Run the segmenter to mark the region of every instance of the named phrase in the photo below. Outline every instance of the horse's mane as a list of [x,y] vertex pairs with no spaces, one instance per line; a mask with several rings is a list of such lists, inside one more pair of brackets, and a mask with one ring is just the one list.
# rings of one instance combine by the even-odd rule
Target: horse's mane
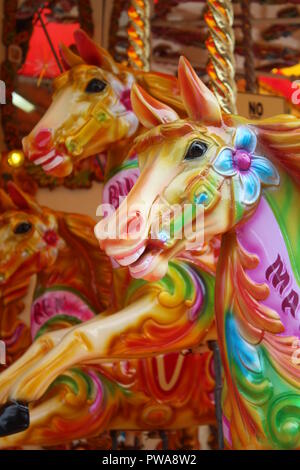
[[107,255],[100,249],[98,241],[94,234],[94,228],[95,222],[89,217],[81,214],[63,213],[55,213],[59,223],[59,233],[68,245],[74,249],[74,253],[80,253],[84,259],[88,267],[87,271],[89,278],[86,283],[90,283],[90,287],[95,293],[97,302],[101,308],[101,311],[107,309],[111,301],[112,273],[112,265]]
[[143,152],[150,147],[150,149],[153,145],[161,143],[165,141],[165,139],[172,138],[179,138],[183,136],[199,130],[200,126],[195,123],[184,120],[178,120],[178,121],[165,124],[155,127],[148,131],[142,134],[135,138],[134,144],[130,150],[130,155],[138,154]]
[[134,75],[136,79],[138,84],[142,86],[150,95],[168,105],[176,111],[180,117],[186,117],[186,111],[183,104],[177,79],[173,76],[156,72],[142,72],[130,69],[130,72]]
[[299,186],[300,182],[300,119],[290,115],[280,115],[261,120],[248,120],[239,116],[231,116],[225,117],[225,122],[229,125],[237,126],[243,124],[249,125],[253,127],[258,137],[258,141],[267,156],[272,158],[276,162],[280,164],[292,177],[296,181]]

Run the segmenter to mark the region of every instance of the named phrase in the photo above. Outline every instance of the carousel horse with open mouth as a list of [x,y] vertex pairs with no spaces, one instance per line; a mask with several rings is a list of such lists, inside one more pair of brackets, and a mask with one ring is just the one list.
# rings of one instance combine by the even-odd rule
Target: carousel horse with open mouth
[[[214,422],[212,353],[196,353],[185,355],[179,353],[156,357],[135,358],[102,362],[96,359],[66,370],[54,380],[42,398],[30,410],[30,428],[24,432],[29,415],[24,405],[10,407],[4,421],[6,434],[22,432],[0,439],[0,448],[23,447],[27,445],[52,446],[66,444],[74,440],[92,437],[106,430],[182,429],[187,427],[187,420],[190,427]],[[111,300],[111,286],[112,276],[110,259],[99,249],[98,242],[94,235],[94,221],[87,216],[57,212],[38,205],[34,199],[10,182],[7,187],[7,194],[1,189],[0,241],[5,249],[1,251],[0,271],[3,275],[0,286],[8,304],[17,296],[23,295],[24,279],[36,275],[36,282],[31,309],[30,328],[33,344],[24,355],[1,374],[0,403],[5,402],[10,393],[10,387],[38,358],[42,358],[69,333],[79,325],[112,315],[116,309]],[[156,284],[162,295],[168,293],[178,281],[170,276],[168,286]],[[124,306],[135,298],[139,287],[131,284]],[[207,307],[203,305],[202,310],[205,316]],[[149,335],[155,335],[150,326]],[[214,290],[210,285],[211,298]]]
[[[137,139],[132,152],[138,154],[141,166],[141,174],[137,183],[117,211],[99,223],[95,231],[101,246],[110,256],[127,260],[131,276],[154,282],[166,275],[175,257],[179,258],[187,249],[187,239],[163,235],[160,244],[153,244],[152,235],[157,215],[152,209],[159,199],[166,208],[175,203],[201,205],[204,211],[204,242],[217,234],[222,235],[221,251],[217,269],[215,296],[215,311],[218,341],[221,349],[224,372],[223,411],[223,428],[227,447],[235,449],[300,449],[300,410],[299,269],[299,221],[296,215],[300,197],[300,151],[300,121],[292,116],[285,115],[257,122],[250,122],[238,116],[223,116],[215,98],[199,79],[188,62],[182,57],[179,67],[179,80],[182,97],[190,117],[188,120],[179,120],[170,110],[167,116],[165,106],[153,101],[142,89],[134,86],[132,96],[133,106],[142,123],[147,127],[156,127]],[[117,219],[121,227],[117,236],[110,236]],[[139,228],[138,234],[127,229],[134,219]],[[185,217],[182,223],[191,224],[190,217]]]
[[[125,160],[127,149],[135,134],[141,133],[142,125],[136,126],[137,119],[132,111],[129,93],[130,87],[135,79],[153,93],[173,105],[180,114],[183,109],[176,78],[158,74],[134,72],[119,66],[105,51],[94,44],[83,32],[79,31],[75,36],[78,49],[83,57],[77,56],[62,46],[62,55],[67,72],[56,80],[53,104],[42,120],[24,141],[24,148],[31,160],[37,165],[41,165],[46,173],[60,176],[68,174],[72,169],[73,163],[96,152],[108,149],[107,182],[104,188],[103,199],[116,207],[119,202],[119,197],[127,194],[135,182],[139,174],[136,157]],[[181,384],[188,383],[188,374],[196,368],[201,377],[198,387],[196,417],[189,418],[189,425],[213,423],[214,417],[212,393],[214,384],[211,357],[211,353],[183,355],[177,353],[146,360],[139,360],[135,368],[143,371],[148,383],[154,400],[147,419],[135,424],[136,428],[151,429],[158,426],[164,429],[186,427],[186,420],[180,418],[184,413],[184,406],[174,422],[169,406],[178,398],[177,410],[181,401]],[[200,283],[200,287],[196,292],[200,295],[199,310],[213,312],[211,288],[218,250],[217,238],[209,249],[203,250],[198,259],[199,266],[208,271],[207,278],[208,289],[203,289],[204,283]],[[128,288],[130,280],[127,267],[114,270],[113,275],[114,292],[112,293],[114,310],[122,309],[124,305],[124,293]],[[56,329],[72,325],[71,315],[61,315],[54,320],[50,318],[48,324],[37,330],[33,322],[31,326],[33,338],[39,336],[51,326]],[[14,439],[10,439],[9,443],[41,443],[46,445],[47,440],[41,431],[38,439],[34,432]],[[67,139],[74,132],[81,143],[81,153],[68,151]],[[56,444],[71,439],[78,434],[70,434],[53,432],[52,439],[48,441]],[[107,115],[107,120],[102,120],[102,128],[95,117],[96,108]],[[37,299],[32,308],[36,309],[48,302],[48,299]],[[161,410],[155,401],[158,393],[162,401],[168,400],[168,406],[162,405]],[[123,428],[135,427],[127,421]],[[96,304],[94,310],[101,313],[101,308]],[[159,382],[150,379],[154,373]],[[209,291],[209,298],[205,300],[206,290]],[[83,437],[82,430],[79,426],[79,436]],[[212,315],[206,312],[206,317],[212,319]],[[50,419],[51,415],[46,415],[45,422]],[[42,277],[44,284],[48,274]],[[79,105],[81,114],[76,110]],[[44,306],[42,314],[46,314]],[[106,423],[108,429],[112,425]]]
[[[210,284],[187,253],[191,239],[175,237],[179,224],[193,226],[198,206],[202,206],[204,243],[217,234],[222,236],[221,251],[217,270],[215,296],[215,318],[224,371],[223,408],[223,426],[226,445],[234,449],[298,449],[300,445],[299,277],[298,266],[298,221],[294,211],[299,201],[300,161],[299,149],[300,121],[292,116],[280,116],[256,122],[236,116],[223,115],[214,96],[204,85],[185,59],[181,59],[179,67],[179,81],[182,97],[190,119],[179,119],[175,111],[153,99],[137,86],[133,87],[132,102],[136,113],[145,127],[155,127],[137,139],[131,152],[139,157],[141,173],[132,190],[116,211],[110,214],[97,224],[95,232],[101,246],[108,255],[127,264],[132,276],[137,278],[129,292],[129,301],[123,309],[111,315],[91,320],[71,329],[56,343],[48,344],[48,352],[41,357],[39,345],[31,348],[15,365],[23,370],[17,381],[11,381],[9,368],[3,377],[11,382],[6,397],[24,403],[40,400],[53,381],[66,370],[77,365],[102,360],[136,357],[157,351],[166,352],[180,350],[206,342],[210,332],[211,320],[199,306],[201,287],[207,289]],[[156,210],[150,210],[158,200],[166,210],[170,205],[187,203],[195,208],[186,217],[174,218],[173,230],[153,240],[152,231],[158,227]],[[115,233],[116,219],[122,225]],[[205,300],[209,302],[209,293],[206,289]]]

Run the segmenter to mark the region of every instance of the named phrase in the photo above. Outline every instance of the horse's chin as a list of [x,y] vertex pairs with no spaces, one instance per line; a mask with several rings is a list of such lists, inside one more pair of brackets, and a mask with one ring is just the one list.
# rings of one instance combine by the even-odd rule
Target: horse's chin
[[162,251],[156,250],[150,250],[144,255],[136,262],[129,266],[129,270],[132,277],[136,279],[143,279],[152,282],[157,281],[164,277],[167,272],[168,268],[168,259],[164,256]]
[[72,172],[73,170],[73,166],[72,157],[71,157],[67,155],[60,155],[60,160],[58,164],[53,166],[51,166],[51,164],[47,166],[42,166],[43,171],[48,175],[51,176],[55,177],[62,178],[69,176]]
[[24,146],[25,154],[29,161],[36,166],[41,168],[45,174],[50,176],[62,178],[68,176],[72,173],[73,169],[73,158],[65,152],[58,150],[54,147],[50,150],[43,153],[30,150],[28,151],[25,145]]

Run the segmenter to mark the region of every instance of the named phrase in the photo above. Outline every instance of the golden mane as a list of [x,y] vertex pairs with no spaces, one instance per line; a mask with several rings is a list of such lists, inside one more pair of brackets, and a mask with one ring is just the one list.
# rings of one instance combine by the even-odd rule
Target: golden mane
[[129,69],[127,70],[134,75],[137,82],[140,86],[152,96],[162,102],[168,105],[175,110],[180,117],[186,117],[187,114],[182,100],[177,78],[173,76],[156,72],[142,72]]
[[159,126],[155,127],[149,131],[137,137],[132,148],[131,147],[130,155],[134,155],[136,153],[141,153],[154,145],[162,142],[166,139],[171,138],[181,137],[185,135],[189,134],[198,130],[200,126],[195,123],[182,120],[178,120],[178,121],[167,124],[163,124]]

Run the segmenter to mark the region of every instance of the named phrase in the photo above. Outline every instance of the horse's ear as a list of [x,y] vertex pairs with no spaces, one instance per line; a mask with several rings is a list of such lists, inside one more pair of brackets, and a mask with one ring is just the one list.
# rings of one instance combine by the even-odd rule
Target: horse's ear
[[29,210],[33,212],[41,214],[42,210],[41,208],[34,199],[28,194],[24,192],[14,183],[10,181],[7,184],[7,192],[11,200],[16,207],[17,208],[23,210]]
[[165,103],[170,106],[181,114],[186,116],[184,105],[181,98],[179,86],[178,81],[175,76],[160,73],[156,72],[140,72],[136,75],[137,83],[147,90],[148,93],[155,98]]
[[181,57],[179,62],[178,75],[179,83],[181,94],[184,104],[189,116],[196,121],[200,121],[208,125],[220,126],[222,121],[222,116],[221,109],[214,95],[204,84],[200,79],[186,58]]
[[74,32],[74,37],[77,48],[81,58],[89,65],[94,65],[102,68],[110,72],[117,74],[119,73],[119,69],[118,65],[107,51],[96,44],[83,30],[80,29]]
[[0,189],[0,213],[11,210],[16,210],[17,208],[17,207],[7,193],[2,189]]
[[73,67],[77,65],[82,64],[84,63],[83,59],[74,53],[67,47],[63,44],[61,43],[59,46],[60,56],[65,70],[68,70]]
[[151,128],[156,126],[162,124],[175,121],[179,119],[178,115],[173,109],[157,100],[148,94],[143,88],[136,84],[134,84],[131,91],[131,101],[134,113],[136,114],[143,126],[147,128]]

